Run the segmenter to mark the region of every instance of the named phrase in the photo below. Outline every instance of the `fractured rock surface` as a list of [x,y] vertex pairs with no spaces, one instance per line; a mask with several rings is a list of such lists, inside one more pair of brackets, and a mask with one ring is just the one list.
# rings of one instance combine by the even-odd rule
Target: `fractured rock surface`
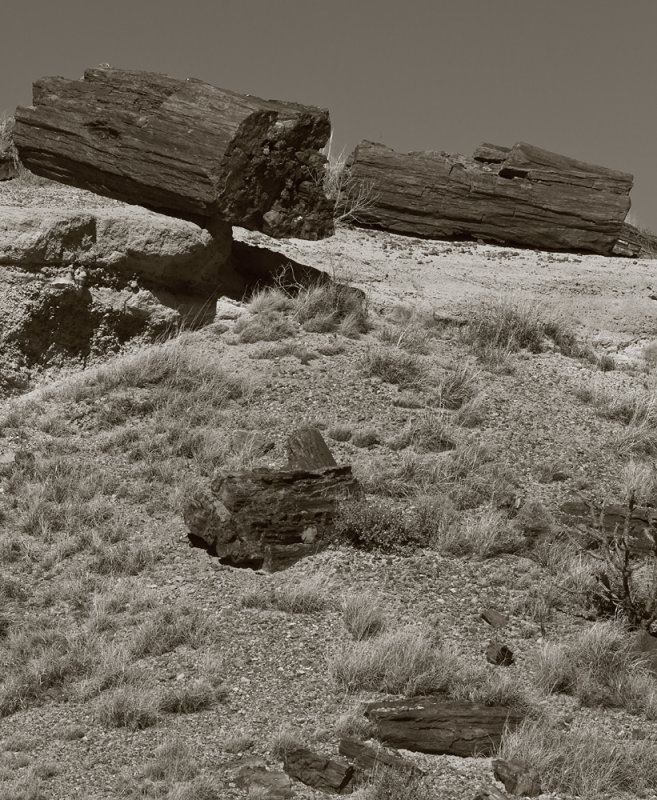
[[367,186],[370,204],[359,213],[359,222],[392,232],[424,238],[469,238],[535,248],[611,254],[623,231],[623,223],[630,206],[629,194],[633,183],[632,175],[579,161],[524,143],[509,148],[486,144],[479,147],[473,157],[439,152],[398,153],[382,144],[364,141],[356,147],[348,162],[349,186]]
[[320,180],[326,160],[319,152],[331,134],[328,111],[288,102],[270,101],[221,89],[195,79],[180,80],[157,73],[104,68],[86,70],[82,81],[46,76],[33,84],[33,107],[17,108],[13,138],[22,163],[35,174],[123,201],[196,222],[212,230],[219,220],[272,235],[317,239],[333,233],[332,207],[323,193]]

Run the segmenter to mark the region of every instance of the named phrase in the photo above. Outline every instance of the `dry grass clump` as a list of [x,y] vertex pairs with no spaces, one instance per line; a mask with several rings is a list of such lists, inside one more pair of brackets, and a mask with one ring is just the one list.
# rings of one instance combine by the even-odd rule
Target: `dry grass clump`
[[450,410],[459,410],[467,403],[472,401],[478,393],[480,374],[478,370],[472,368],[468,363],[457,365],[455,369],[447,372],[438,380],[431,405]]
[[333,281],[327,280],[300,288],[294,299],[294,314],[304,330],[317,333],[338,332],[346,336],[355,338],[369,329],[367,300],[363,292],[350,286]]
[[375,428],[371,427],[364,427],[354,431],[351,437],[351,440],[354,446],[361,448],[368,448],[380,443],[380,439],[379,434]]
[[433,800],[437,797],[436,791],[427,778],[410,775],[404,771],[384,768],[376,771],[367,784],[352,796],[361,800],[397,800],[402,797],[406,800]]
[[367,592],[346,595],[341,602],[344,625],[355,640],[359,641],[370,638],[382,632],[386,625],[385,616],[376,597]]
[[96,717],[99,723],[108,728],[127,728],[131,730],[139,730],[156,725],[159,718],[159,699],[157,693],[153,690],[145,690],[140,686],[125,685],[104,693],[96,703]]
[[268,342],[281,340],[295,335],[297,331],[296,327],[288,317],[277,311],[261,312],[256,315],[246,315],[241,317],[236,321],[233,329],[238,335],[238,342],[243,343],[254,343],[264,341]]
[[216,686],[204,678],[198,678],[189,682],[181,681],[161,694],[158,700],[158,708],[162,711],[174,714],[191,714],[209,708],[217,701],[224,700],[227,696],[227,690],[222,686]]
[[507,515],[501,512],[497,508],[488,506],[466,515],[452,525],[442,529],[435,539],[434,546],[444,554],[460,556],[471,555],[481,558],[488,558],[504,553],[517,553],[524,548],[524,538],[510,522]]
[[369,690],[410,696],[441,691],[448,687],[451,675],[458,669],[458,657],[446,648],[436,645],[430,633],[415,625],[386,632],[365,641],[358,641],[343,645],[329,660],[330,675],[337,685],[349,691]]
[[365,356],[364,365],[366,374],[371,377],[378,377],[388,383],[395,384],[403,388],[426,386],[430,381],[430,372],[428,364],[423,361],[417,355],[405,352],[393,347],[377,347],[368,350]]
[[551,315],[539,303],[516,300],[502,297],[493,297],[471,304],[466,310],[467,323],[462,329],[462,335],[465,341],[472,346],[475,353],[486,360],[501,353],[512,353],[524,349],[536,353],[544,351],[546,340],[550,340],[566,355],[579,355],[580,350],[575,336],[568,324],[563,318]]
[[395,450],[411,447],[418,453],[438,453],[454,449],[456,445],[456,439],[453,427],[447,419],[439,413],[432,410],[427,410],[410,419],[405,428],[393,439],[388,442],[388,446]]
[[333,440],[343,442],[348,441],[352,435],[352,430],[351,426],[344,424],[337,424],[329,427],[326,431],[326,435]]
[[249,354],[249,358],[256,360],[275,359],[290,356],[297,358],[299,362],[305,365],[318,357],[317,353],[309,349],[299,342],[293,341],[282,341],[269,344],[264,344],[259,348]]
[[302,578],[296,581],[291,578],[277,588],[270,584],[258,583],[251,590],[244,593],[241,598],[241,606],[247,608],[268,609],[272,608],[288,613],[314,613],[325,610],[333,605],[329,582],[321,575]]
[[199,768],[190,745],[178,736],[169,738],[154,750],[153,759],[147,763],[141,771],[141,776],[154,781],[164,781],[171,782],[191,779],[197,775]]
[[616,622],[597,622],[581,635],[568,644],[549,643],[544,646],[537,659],[535,677],[537,684],[548,693],[561,692],[574,695],[585,705],[623,707],[631,711],[644,713],[651,718],[657,717],[657,683],[645,666],[642,656],[636,652],[631,635]]
[[565,793],[586,800],[596,800],[601,797],[612,797],[624,792],[634,796],[653,789],[657,782],[657,749],[653,741],[645,740],[634,741],[608,737],[587,726],[566,730],[550,727],[544,722],[527,720],[512,731],[508,731],[503,738],[499,757],[509,760],[515,759],[525,762],[538,771],[543,791]]
[[385,344],[418,355],[427,355],[431,350],[431,336],[426,327],[414,314],[407,319],[399,321],[395,324],[384,324],[378,334],[380,340]]
[[180,601],[157,609],[156,613],[151,612],[147,620],[137,627],[130,641],[130,652],[134,659],[160,655],[170,652],[181,646],[197,648],[208,641],[212,634],[214,627],[207,614]]

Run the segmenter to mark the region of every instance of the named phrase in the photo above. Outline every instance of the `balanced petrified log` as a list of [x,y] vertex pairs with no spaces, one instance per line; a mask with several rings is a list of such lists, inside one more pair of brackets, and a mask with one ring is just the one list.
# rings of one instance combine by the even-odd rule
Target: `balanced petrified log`
[[461,756],[491,755],[498,749],[505,726],[512,727],[520,722],[522,717],[518,712],[505,706],[487,706],[465,701],[441,701],[431,697],[418,697],[407,699],[368,703],[366,715],[376,726],[377,736],[385,743],[395,747],[432,754],[449,754]]
[[353,791],[352,780],[354,773],[354,767],[315,753],[305,748],[299,747],[286,751],[284,758],[284,768],[287,773],[307,785],[326,792],[336,794],[346,794]]
[[194,79],[180,80],[156,73],[100,68],[86,70],[82,81],[48,76],[37,81],[33,88],[33,107],[17,108],[13,137],[23,165],[38,175],[196,222],[211,230],[215,219],[280,237],[291,236],[314,239],[333,233],[332,211],[316,176],[321,175],[326,160],[319,152],[331,133],[328,111],[292,103],[266,100],[221,89]]
[[480,238],[487,241],[538,248],[610,254],[621,234],[622,225],[630,205],[629,194],[633,181],[632,175],[577,161],[522,142],[509,148],[488,144],[479,146],[473,157],[435,152],[398,153],[384,145],[363,141],[355,149],[348,161],[348,186],[367,187],[369,202],[358,214],[359,223],[406,235],[428,238]]
[[[333,532],[333,522],[339,501],[359,494],[360,488],[349,466],[324,466],[325,453],[317,466],[306,460],[306,467],[280,470],[265,468],[233,473],[219,472],[208,487],[201,487],[187,502],[184,513],[191,543],[207,550],[224,564],[276,571],[283,569],[300,559],[317,551],[328,544]],[[318,430],[305,428],[290,435],[290,454],[322,450],[317,443],[317,437],[323,442]],[[303,441],[312,443],[304,447]]]

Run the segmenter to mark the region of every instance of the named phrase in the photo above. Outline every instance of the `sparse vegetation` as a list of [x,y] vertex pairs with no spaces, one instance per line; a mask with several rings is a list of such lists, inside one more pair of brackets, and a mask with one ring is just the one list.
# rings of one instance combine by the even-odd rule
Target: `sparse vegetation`
[[346,595],[342,601],[342,612],[345,626],[355,640],[359,641],[377,635],[385,629],[385,616],[375,597],[368,593],[362,593]]
[[381,378],[385,382],[398,385],[402,388],[421,386],[426,385],[429,381],[429,368],[418,356],[392,347],[378,347],[370,350],[366,353],[364,366],[366,372],[369,376]]

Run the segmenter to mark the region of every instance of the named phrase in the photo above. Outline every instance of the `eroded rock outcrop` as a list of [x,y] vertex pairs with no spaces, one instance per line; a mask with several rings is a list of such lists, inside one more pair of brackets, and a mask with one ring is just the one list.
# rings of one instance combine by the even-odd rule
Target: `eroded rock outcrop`
[[47,267],[79,266],[106,269],[118,274],[137,276],[147,283],[175,290],[209,294],[216,292],[227,294],[244,284],[228,264],[231,251],[232,235],[229,224],[216,225],[213,235],[193,223],[175,219],[136,208],[122,207],[99,209],[83,213],[76,209],[32,207],[3,207],[0,217],[0,265],[10,265],[32,270]]
[[623,223],[630,206],[629,194],[633,181],[632,175],[568,158],[525,143],[519,143],[510,148],[487,144],[479,146],[472,157],[436,152],[399,153],[381,144],[363,141],[356,147],[348,162],[348,187],[368,186],[368,206],[359,211],[359,222],[396,233],[428,238],[470,238],[535,248],[611,254],[621,235]]
[[316,176],[321,175],[326,160],[319,152],[329,138],[330,124],[327,110],[286,102],[270,101],[221,89],[194,79],[180,80],[156,73],[104,68],[86,70],[82,81],[49,76],[34,82],[32,107],[16,109],[13,137],[21,162],[35,174],[198,223],[213,231],[217,222],[236,224],[277,237],[294,236],[316,240],[333,232],[332,210]]

